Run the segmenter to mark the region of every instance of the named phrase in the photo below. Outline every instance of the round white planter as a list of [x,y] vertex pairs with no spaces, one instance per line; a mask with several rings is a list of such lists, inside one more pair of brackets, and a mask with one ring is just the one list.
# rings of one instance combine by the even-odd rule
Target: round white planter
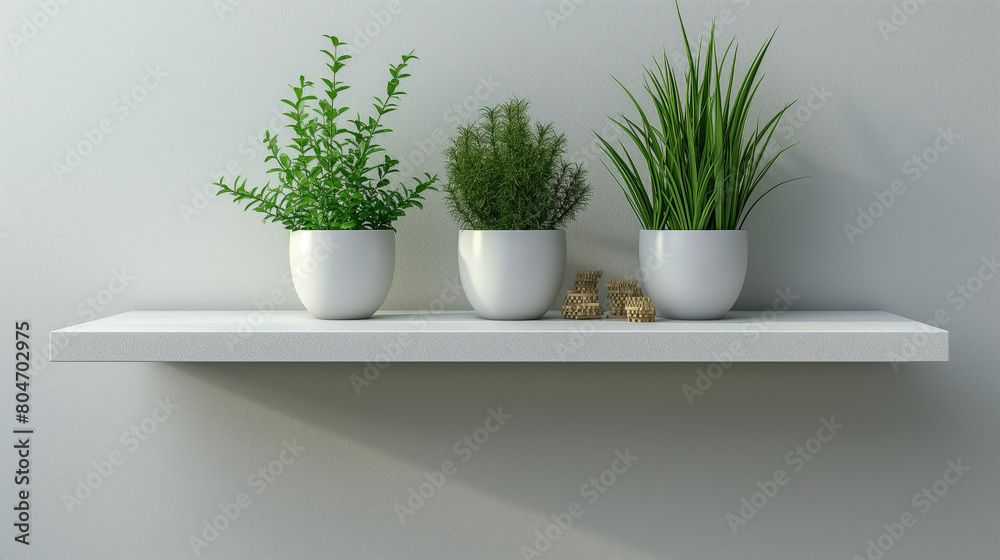
[[719,319],[732,308],[739,296],[745,280],[748,256],[748,242],[745,230],[641,230],[639,242],[640,269],[646,294],[651,297],[658,314],[668,319],[695,320]]
[[290,233],[290,265],[293,284],[300,300],[310,313],[320,319],[364,319],[370,317],[380,306],[388,294],[394,274],[395,239],[393,230],[299,230]]
[[459,262],[461,282],[466,296],[478,314],[486,319],[507,320],[525,320],[538,319],[550,309],[558,296],[564,279],[566,259],[566,239],[564,230],[510,230],[462,230],[459,235]]

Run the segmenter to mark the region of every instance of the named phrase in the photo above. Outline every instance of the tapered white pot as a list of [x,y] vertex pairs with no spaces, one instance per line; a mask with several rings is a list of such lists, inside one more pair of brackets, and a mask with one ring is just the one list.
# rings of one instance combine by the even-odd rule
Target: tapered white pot
[[459,264],[462,286],[469,301],[478,314],[486,319],[507,320],[525,320],[538,319],[551,308],[559,294],[565,273],[566,253],[566,239],[564,230],[509,230],[462,230],[459,235]]
[[381,305],[388,294],[394,274],[395,239],[393,230],[299,230],[290,233],[290,265],[293,284],[299,298],[310,313],[320,319],[364,319],[370,317]]
[[731,309],[740,295],[746,275],[748,255],[748,242],[745,230],[641,230],[639,242],[640,269],[646,294],[651,297],[658,314],[665,318],[688,320],[708,320],[720,318]]

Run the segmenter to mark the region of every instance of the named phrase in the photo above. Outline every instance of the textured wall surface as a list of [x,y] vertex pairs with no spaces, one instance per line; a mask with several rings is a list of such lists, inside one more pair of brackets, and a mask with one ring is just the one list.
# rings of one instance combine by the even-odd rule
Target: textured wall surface
[[[14,321],[30,320],[35,362],[31,388],[31,546],[13,542],[15,440],[6,435],[0,455],[3,548],[10,558],[473,558],[786,559],[815,558],[996,559],[1000,554],[1000,381],[1000,274],[994,271],[1000,239],[998,164],[1000,4],[984,1],[807,2],[750,0],[681,3],[689,29],[699,33],[716,16],[722,40],[737,36],[745,57],[777,28],[756,109],[768,115],[793,98],[799,100],[776,134],[781,143],[798,142],[770,177],[811,176],[769,195],[749,219],[750,267],[739,309],[769,309],[778,289],[792,293],[795,309],[882,309],[950,329],[952,360],[941,364],[860,365],[387,365],[370,385],[352,385],[366,365],[48,364],[44,347],[48,330],[133,309],[302,308],[286,283],[288,233],[204,191],[222,173],[264,178],[258,135],[274,121],[289,82],[321,74],[325,32],[353,43],[356,55],[343,75],[355,108],[384,87],[388,64],[413,48],[419,54],[387,148],[414,170],[443,173],[443,141],[479,107],[520,95],[532,100],[533,115],[565,131],[573,154],[590,168],[595,194],[590,208],[568,230],[570,270],[597,267],[619,278],[635,269],[638,224],[604,166],[592,140],[628,102],[609,75],[636,87],[652,53],[678,53],[682,43],[672,3],[583,0],[492,2],[390,0],[280,3],[245,0],[128,2],[4,1],[0,19],[0,293],[4,363],[14,363]],[[465,307],[457,288],[456,226],[436,193],[425,209],[399,221],[396,277],[386,308]],[[15,428],[13,375],[2,383],[2,426]]]

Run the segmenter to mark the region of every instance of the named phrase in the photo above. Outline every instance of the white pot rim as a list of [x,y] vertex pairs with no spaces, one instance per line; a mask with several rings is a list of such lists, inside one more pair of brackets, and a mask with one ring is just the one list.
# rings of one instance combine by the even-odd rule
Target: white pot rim
[[655,230],[651,229],[641,229],[640,232],[673,233],[691,233],[689,234],[698,233],[746,233],[746,230],[740,229],[716,229],[694,230],[672,229],[659,229]]
[[388,232],[395,233],[395,231],[391,229],[364,229],[360,230],[350,229],[325,230],[307,229],[299,229],[297,230],[288,230],[289,232],[294,233],[354,233],[377,232]]
[[540,234],[565,233],[565,230],[561,229],[539,230],[486,230],[466,229],[462,229],[459,231],[464,232],[491,233],[502,234],[506,233],[511,234],[517,233],[518,234],[523,234],[527,233]]

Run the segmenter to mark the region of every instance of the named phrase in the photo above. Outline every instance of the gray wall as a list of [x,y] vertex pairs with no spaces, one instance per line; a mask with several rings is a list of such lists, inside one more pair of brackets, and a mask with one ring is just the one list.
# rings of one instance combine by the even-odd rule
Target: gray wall
[[[0,255],[6,364],[13,360],[13,321],[30,320],[36,356],[32,389],[32,545],[13,544],[11,477],[4,481],[3,548],[11,558],[194,558],[191,539],[244,492],[240,515],[197,554],[205,558],[524,558],[538,536],[576,501],[583,513],[543,551],[543,558],[701,559],[854,558],[908,513],[906,533],[882,537],[886,559],[997,558],[1000,553],[1000,386],[997,379],[1000,281],[976,279],[998,252],[998,3],[985,1],[805,2],[762,0],[682,2],[687,23],[696,30],[716,15],[722,39],[737,36],[746,55],[777,29],[756,108],[767,114],[794,97],[800,101],[778,133],[782,142],[799,142],[771,177],[811,176],[768,197],[748,221],[752,262],[739,308],[767,309],[779,288],[799,296],[795,309],[882,309],[920,320],[939,318],[951,333],[951,362],[901,365],[731,365],[701,396],[683,393],[709,365],[391,365],[358,395],[350,381],[365,365],[48,364],[44,347],[49,330],[134,309],[253,309],[275,294],[281,308],[302,308],[282,276],[287,270],[287,232],[201,190],[229,166],[261,179],[264,168],[255,139],[300,73],[319,76],[324,33],[335,33],[359,47],[346,73],[355,107],[384,86],[387,64],[413,48],[419,54],[388,148],[419,169],[442,174],[441,141],[467,111],[517,95],[531,99],[536,118],[557,123],[592,172],[593,206],[569,227],[570,268],[601,268],[619,278],[634,269],[638,225],[592,146],[593,134],[627,105],[609,73],[635,86],[651,54],[681,47],[674,8],[669,2],[528,1],[261,2],[257,1],[59,2],[3,2],[0,25],[6,39],[0,50]],[[456,227],[436,194],[425,209],[399,221],[396,279],[386,308],[425,309],[448,299],[456,277]],[[402,524],[395,509],[447,460],[458,469]],[[758,484],[778,492],[734,533],[729,524]],[[462,444],[499,406],[510,417],[476,452]],[[601,494],[588,482],[613,466],[616,451],[639,457]],[[806,461],[796,454],[831,416],[843,428]],[[97,145],[66,171],[53,167],[89,135]],[[14,424],[11,380],[3,383],[4,423]],[[881,207],[876,194],[897,182],[895,199]],[[0,460],[9,474],[16,457],[6,442]],[[789,478],[780,488],[766,483],[780,468]],[[960,479],[947,469],[958,460],[970,469]],[[284,442],[304,449],[280,462]]]

